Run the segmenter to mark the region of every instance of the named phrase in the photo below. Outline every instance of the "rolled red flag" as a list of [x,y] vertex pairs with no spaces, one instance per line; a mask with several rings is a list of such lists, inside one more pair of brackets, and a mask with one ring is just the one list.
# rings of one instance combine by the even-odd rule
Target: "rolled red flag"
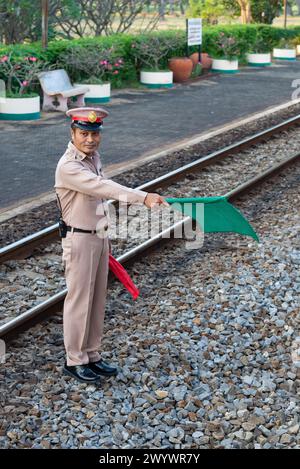
[[130,293],[134,300],[139,296],[139,290],[133,282],[129,275],[123,266],[110,254],[109,255],[109,268],[115,275],[128,291]]

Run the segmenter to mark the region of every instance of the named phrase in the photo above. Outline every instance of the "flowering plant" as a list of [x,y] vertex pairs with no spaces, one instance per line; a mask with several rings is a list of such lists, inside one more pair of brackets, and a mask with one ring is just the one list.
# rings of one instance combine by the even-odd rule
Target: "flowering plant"
[[269,43],[263,37],[259,35],[257,35],[255,41],[251,47],[251,52],[254,53],[261,53],[261,54],[265,53],[269,53],[271,49],[271,47]]
[[23,97],[29,91],[32,84],[34,83],[38,73],[46,67],[46,63],[33,56],[19,57],[13,57],[11,52],[10,54],[0,57],[0,76],[5,82],[7,95]]
[[124,67],[124,59],[116,56],[113,48],[98,50],[94,47],[91,48],[87,47],[72,47],[61,57],[61,61],[71,76],[73,80],[79,81],[88,84],[101,84],[106,81],[108,81],[111,77],[119,74],[121,69]]
[[131,44],[132,53],[138,66],[143,66],[152,70],[157,71],[161,69],[160,65],[163,59],[166,58],[170,51],[175,48],[174,41],[174,37],[159,37],[153,36],[147,38],[136,41]]
[[288,38],[282,38],[279,43],[277,47],[280,49],[294,49],[295,47],[292,40]]
[[218,55],[224,58],[229,60],[233,60],[235,58],[240,55],[241,51],[240,48],[240,44],[235,38],[230,36],[226,36],[225,33],[221,32],[217,41],[216,42],[216,47]]

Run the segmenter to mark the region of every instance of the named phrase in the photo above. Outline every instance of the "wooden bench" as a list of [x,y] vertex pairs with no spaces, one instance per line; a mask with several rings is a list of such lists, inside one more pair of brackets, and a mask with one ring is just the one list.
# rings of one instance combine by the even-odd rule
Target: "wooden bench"
[[73,87],[67,73],[64,69],[59,69],[57,70],[47,71],[43,72],[38,75],[44,95],[43,106],[43,111],[66,111],[71,107],[80,107],[84,106],[84,94],[89,91],[89,86],[79,86]]

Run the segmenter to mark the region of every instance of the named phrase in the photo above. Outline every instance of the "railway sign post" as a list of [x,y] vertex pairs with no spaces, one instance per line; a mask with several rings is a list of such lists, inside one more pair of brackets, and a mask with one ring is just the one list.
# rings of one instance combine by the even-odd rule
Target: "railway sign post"
[[201,63],[201,57],[202,35],[202,18],[192,18],[190,19],[186,19],[187,44],[187,57],[189,54],[189,46],[198,45],[198,49],[199,57],[198,61]]

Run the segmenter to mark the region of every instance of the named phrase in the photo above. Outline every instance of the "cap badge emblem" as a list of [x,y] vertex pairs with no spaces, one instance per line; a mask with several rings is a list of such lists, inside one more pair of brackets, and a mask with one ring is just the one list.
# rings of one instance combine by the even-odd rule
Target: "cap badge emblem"
[[91,124],[92,123],[96,122],[97,118],[97,116],[95,112],[93,111],[91,111],[88,115],[88,120]]

